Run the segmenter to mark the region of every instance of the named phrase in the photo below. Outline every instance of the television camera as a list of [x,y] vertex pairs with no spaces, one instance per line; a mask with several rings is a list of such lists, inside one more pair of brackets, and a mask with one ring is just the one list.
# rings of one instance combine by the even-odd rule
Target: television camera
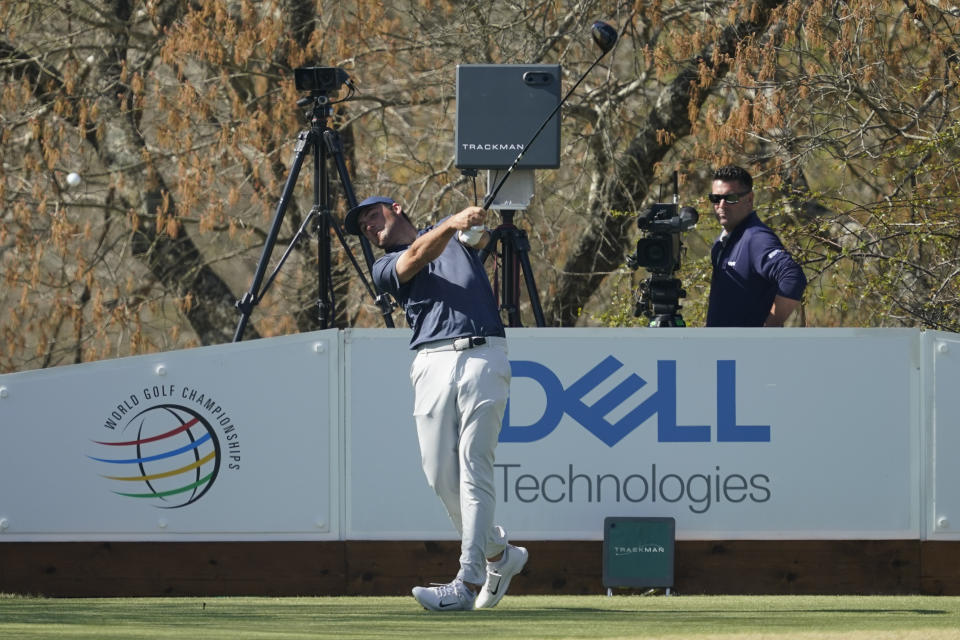
[[672,203],[655,203],[638,215],[637,224],[643,234],[637,243],[636,252],[626,258],[627,266],[634,270],[641,266],[651,274],[638,286],[634,314],[635,318],[643,315],[649,319],[651,327],[686,327],[683,317],[677,312],[682,308],[678,301],[687,295],[680,280],[672,275],[680,269],[683,246],[680,234],[692,228],[697,223],[699,215],[693,207],[679,207],[677,188],[677,174],[674,172],[674,195]]

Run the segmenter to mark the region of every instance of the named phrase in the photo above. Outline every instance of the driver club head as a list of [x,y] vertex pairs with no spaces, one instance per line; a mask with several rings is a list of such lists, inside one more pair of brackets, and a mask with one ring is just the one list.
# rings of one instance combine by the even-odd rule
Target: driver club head
[[616,43],[618,36],[616,29],[604,22],[600,21],[595,21],[591,27],[591,31],[594,42],[598,45],[604,54],[608,52]]

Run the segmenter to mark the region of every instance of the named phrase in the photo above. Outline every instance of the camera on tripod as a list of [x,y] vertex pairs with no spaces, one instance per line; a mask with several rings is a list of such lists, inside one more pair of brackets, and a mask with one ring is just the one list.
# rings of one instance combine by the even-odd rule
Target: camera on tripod
[[638,215],[637,224],[644,235],[638,240],[635,253],[626,257],[626,265],[633,270],[643,266],[651,275],[639,285],[634,312],[635,317],[643,315],[651,320],[650,326],[686,326],[682,317],[678,312],[682,308],[678,300],[686,296],[681,281],[671,275],[680,269],[683,246],[680,234],[694,227],[700,215],[691,207],[680,207],[678,203],[678,178],[674,172],[674,201],[670,203],[655,203]]
[[348,74],[342,69],[338,67],[302,67],[294,69],[295,85],[297,90],[315,92],[324,94],[339,91],[340,87],[349,80]]
[[640,214],[637,221],[638,227],[648,234],[638,240],[636,251],[633,255],[627,257],[627,264],[633,269],[643,267],[653,273],[670,274],[680,268],[682,244],[679,234],[693,227],[699,218],[697,212],[691,207],[678,208],[676,203],[656,203]]
[[[344,84],[349,88],[348,99],[357,88],[343,69],[332,67],[302,67],[294,69],[295,86],[298,91],[309,91],[311,95],[298,98],[297,107],[313,106],[309,114],[310,128],[300,132],[290,167],[250,288],[234,305],[241,315],[234,334],[233,342],[241,341],[253,310],[260,302],[289,256],[308,230],[316,230],[317,240],[318,288],[318,329],[327,329],[333,325],[338,307],[335,295],[331,259],[331,231],[337,237],[366,289],[382,312],[386,326],[393,329],[392,313],[393,305],[387,294],[383,293],[375,283],[371,287],[333,215],[333,194],[328,165],[332,161],[336,168],[348,207],[353,208],[357,202],[346,164],[339,132],[328,126],[333,103],[327,93],[338,92]],[[313,156],[313,206],[305,216],[285,251],[265,281],[270,260],[288,207],[291,201],[304,160]],[[368,270],[373,266],[373,255],[367,240],[361,237],[360,242]]]

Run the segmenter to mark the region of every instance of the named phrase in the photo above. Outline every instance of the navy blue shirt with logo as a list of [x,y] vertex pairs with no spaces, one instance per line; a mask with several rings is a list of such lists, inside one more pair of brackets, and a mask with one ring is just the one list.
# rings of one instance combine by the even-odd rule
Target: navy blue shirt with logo
[[[462,244],[454,237],[449,242],[443,252],[406,283],[400,283],[396,273],[396,262],[408,245],[392,247],[373,264],[372,273],[374,281],[380,289],[389,292],[405,310],[407,321],[413,332],[410,344],[411,348],[433,341],[468,336],[506,336],[498,309],[498,305],[478,251]],[[418,236],[434,228],[430,227],[419,232]]]
[[762,327],[777,295],[800,301],[807,282],[801,268],[792,258],[773,231],[762,222],[755,212],[751,212],[731,233],[716,240],[711,251],[713,270],[706,323],[708,327]]

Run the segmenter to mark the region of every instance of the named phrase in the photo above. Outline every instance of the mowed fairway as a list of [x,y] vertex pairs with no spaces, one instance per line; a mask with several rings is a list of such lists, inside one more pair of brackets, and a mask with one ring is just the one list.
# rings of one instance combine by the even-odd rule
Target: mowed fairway
[[20,640],[48,638],[222,640],[304,638],[410,638],[418,640],[476,637],[503,639],[536,638],[631,638],[756,639],[763,638],[794,639],[825,638],[937,640],[960,638],[960,597],[902,596],[647,596],[508,596],[496,609],[445,614],[426,612],[408,597],[228,598],[50,599],[0,595],[0,637]]

